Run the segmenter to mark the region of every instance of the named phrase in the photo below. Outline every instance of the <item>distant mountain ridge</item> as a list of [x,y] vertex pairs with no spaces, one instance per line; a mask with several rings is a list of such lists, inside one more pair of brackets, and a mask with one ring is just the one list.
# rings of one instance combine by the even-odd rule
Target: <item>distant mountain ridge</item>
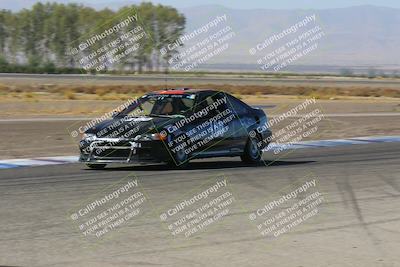
[[264,9],[242,10],[232,9],[220,6],[200,6],[193,8],[179,9],[187,18],[187,32],[207,23],[212,18],[218,15],[226,14],[228,18],[227,23],[235,31],[236,36],[229,49],[214,59],[212,63],[232,63],[255,64],[255,58],[248,53],[249,48],[253,47],[271,35],[281,31],[302,19],[307,15],[316,14],[318,23],[323,29],[326,35],[321,41],[317,50],[295,63],[306,65],[338,65],[345,66],[368,65],[374,66],[381,65],[400,65],[400,9],[371,6],[357,6],[353,7],[321,10],[270,10]]

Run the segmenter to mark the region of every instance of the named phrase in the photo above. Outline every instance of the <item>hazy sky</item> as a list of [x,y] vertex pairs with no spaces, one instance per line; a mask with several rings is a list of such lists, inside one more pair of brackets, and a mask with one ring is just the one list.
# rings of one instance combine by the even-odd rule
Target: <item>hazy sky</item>
[[217,4],[222,5],[228,7],[232,7],[244,9],[259,8],[285,9],[300,8],[321,8],[344,7],[352,6],[357,5],[363,5],[367,4],[400,8],[400,0],[330,0],[332,1],[324,0],[249,0],[245,1],[239,0],[174,0],[162,0],[160,1],[155,1],[153,2],[166,3],[178,7],[194,6],[198,5],[211,4]]
[[[400,0],[330,0],[332,1],[324,0],[248,0],[244,1],[234,0],[159,0],[157,1],[150,1],[152,2],[170,5],[178,8],[212,4],[216,4],[239,9],[251,9],[255,8],[278,9],[293,9],[302,8],[307,9],[311,8],[322,9],[329,8],[346,7],[358,5],[373,5],[400,8]],[[41,0],[0,0],[0,8],[3,8],[15,10],[30,6],[34,3],[39,1],[46,2]],[[106,3],[110,3],[110,7],[121,4],[137,3],[142,1],[112,0],[83,0],[79,1],[73,0],[55,0],[58,2],[70,2],[89,3],[93,6],[102,6]]]

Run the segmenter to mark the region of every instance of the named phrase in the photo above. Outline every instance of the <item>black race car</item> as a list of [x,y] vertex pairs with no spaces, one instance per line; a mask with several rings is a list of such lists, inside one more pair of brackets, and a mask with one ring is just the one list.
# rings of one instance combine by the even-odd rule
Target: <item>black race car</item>
[[163,162],[174,166],[185,167],[191,159],[214,157],[229,157],[240,156],[244,162],[253,163],[260,161],[263,149],[269,144],[272,132],[268,129],[267,118],[262,109],[256,109],[251,107],[229,94],[213,90],[171,89],[146,94],[129,105],[120,112],[113,115],[111,119],[104,120],[86,130],[80,143],[80,161],[86,163],[89,168],[100,169],[105,167],[107,163],[142,163]]

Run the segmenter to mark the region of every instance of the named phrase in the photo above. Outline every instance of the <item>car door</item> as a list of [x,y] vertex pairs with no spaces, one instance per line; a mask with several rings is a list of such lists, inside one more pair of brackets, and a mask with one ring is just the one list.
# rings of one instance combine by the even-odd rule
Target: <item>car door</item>
[[246,144],[248,137],[248,129],[257,122],[256,121],[251,114],[250,108],[242,102],[236,98],[228,94],[226,94],[228,100],[227,104],[232,111],[235,116],[231,123],[232,134],[230,135],[228,140],[231,151],[242,151]]
[[197,119],[192,123],[192,127],[197,129],[197,136],[201,136],[196,142],[199,147],[198,152],[204,155],[217,155],[223,153],[225,153],[230,150],[224,146],[224,140],[227,136],[225,132],[227,128],[223,121],[217,118],[222,117],[221,113],[227,108],[223,99],[225,95],[215,92],[203,92],[199,97],[194,110],[194,113],[203,115],[197,117]]

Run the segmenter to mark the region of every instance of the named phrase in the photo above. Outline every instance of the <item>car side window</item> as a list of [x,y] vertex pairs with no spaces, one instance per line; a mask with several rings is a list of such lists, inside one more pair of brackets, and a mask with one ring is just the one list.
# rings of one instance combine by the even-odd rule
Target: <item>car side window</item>
[[206,108],[211,106],[215,103],[217,102],[218,104],[214,110],[214,108],[209,110],[207,117],[211,117],[215,116],[229,108],[229,107],[228,103],[225,103],[224,97],[225,99],[225,94],[221,93],[213,93],[211,94],[204,94],[200,97],[195,110],[199,111]]
[[227,103],[230,108],[232,108],[237,115],[240,116],[244,115],[248,113],[248,108],[246,105],[236,98],[232,96],[228,95],[227,94],[228,99],[228,103]]
[[212,100],[210,104],[216,103],[218,104],[216,110],[217,113],[221,113],[225,111],[229,106],[226,105],[227,101],[226,101],[223,99],[227,96],[225,94],[221,93],[217,93],[211,96]]
[[194,111],[197,112],[203,109],[207,106],[207,98],[206,100],[207,96],[205,95],[201,95],[198,97],[198,101],[196,102]]

